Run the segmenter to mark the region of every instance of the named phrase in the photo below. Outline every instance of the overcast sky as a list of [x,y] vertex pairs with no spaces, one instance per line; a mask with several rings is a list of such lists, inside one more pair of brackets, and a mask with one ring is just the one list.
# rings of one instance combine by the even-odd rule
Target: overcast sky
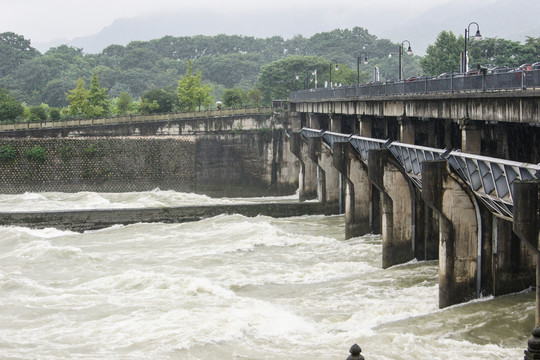
[[[377,14],[384,22],[384,11],[398,11],[405,17],[412,17],[421,13],[431,7],[450,2],[463,3],[462,0],[334,0],[268,0],[264,1],[244,0],[199,0],[195,1],[175,0],[43,0],[0,0],[0,32],[12,31],[36,42],[42,42],[60,38],[67,39],[94,34],[112,23],[115,19],[136,16],[151,12],[160,12],[164,10],[191,10],[220,9],[225,17],[228,11],[241,12],[262,12],[279,9],[286,12],[299,11],[306,8],[319,9],[323,13],[330,13],[338,17],[341,11],[349,14],[354,11]],[[490,3],[495,0],[468,0],[467,5]]]

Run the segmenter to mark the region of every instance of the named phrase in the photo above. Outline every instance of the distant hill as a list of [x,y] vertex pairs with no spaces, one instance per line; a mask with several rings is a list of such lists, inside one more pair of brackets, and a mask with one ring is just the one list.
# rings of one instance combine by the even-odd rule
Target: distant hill
[[[286,39],[299,34],[309,37],[317,33],[340,29],[350,29],[360,25],[379,38],[387,38],[398,43],[404,40],[409,40],[416,54],[423,55],[428,45],[434,43],[438,34],[443,30],[451,30],[457,35],[463,34],[465,28],[472,21],[479,23],[483,37],[498,37],[511,40],[524,41],[527,36],[540,37],[540,24],[537,19],[540,12],[540,1],[533,1],[517,6],[514,0],[492,0],[490,4],[471,7],[467,2],[458,0],[429,9],[414,18],[406,17],[396,12],[377,13],[357,12],[336,12],[330,9],[308,8],[302,11],[283,11],[279,9],[262,13],[229,13],[223,10],[155,13],[131,18],[122,18],[118,19],[98,33],[90,36],[76,38],[71,40],[61,39],[45,43],[32,43],[34,47],[43,52],[52,47],[65,44],[84,49],[84,53],[99,53],[106,47],[112,44],[126,45],[131,41],[144,41],[161,38],[166,35],[178,36],[211,35],[221,34],[251,36],[261,38],[280,36]],[[471,29],[477,30],[473,25]]]
[[[249,36],[259,38],[267,38],[278,36],[288,39],[296,35],[301,35],[309,37],[317,33],[331,31],[335,29],[351,29],[358,26],[369,29],[379,23],[378,18],[365,13],[343,12],[334,13],[315,8],[307,8],[301,12],[283,11],[279,9],[262,13],[229,13],[217,9],[203,12],[192,11],[186,12],[167,12],[155,13],[129,18],[120,18],[96,34],[77,38],[71,40],[63,39],[40,43],[31,44],[42,53],[50,48],[64,44],[83,49],[85,53],[100,53],[103,49],[112,44],[125,45],[132,41],[145,41],[160,38],[167,35],[175,36],[214,35],[220,34]],[[387,14],[388,19],[398,18],[399,14]]]

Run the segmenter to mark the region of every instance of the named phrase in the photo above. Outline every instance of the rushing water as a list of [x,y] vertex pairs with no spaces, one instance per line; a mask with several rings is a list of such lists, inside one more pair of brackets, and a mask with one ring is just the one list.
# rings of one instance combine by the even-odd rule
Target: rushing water
[[[438,271],[436,262],[414,262],[381,270],[381,236],[367,236],[344,240],[344,220],[342,216],[313,216],[279,219],[264,217],[248,218],[237,215],[223,215],[197,222],[178,224],[136,224],[80,233],[50,229],[39,230],[17,227],[0,227],[0,358],[5,359],[300,359],[346,359],[351,344],[359,343],[366,359],[520,359],[534,324],[535,294],[528,292],[497,298],[487,298],[444,309],[438,309]],[[217,202],[280,201],[293,199],[212,199],[202,196],[155,190],[151,192],[119,194],[78,193],[74,194],[49,193],[0,196],[0,211],[191,205]]]

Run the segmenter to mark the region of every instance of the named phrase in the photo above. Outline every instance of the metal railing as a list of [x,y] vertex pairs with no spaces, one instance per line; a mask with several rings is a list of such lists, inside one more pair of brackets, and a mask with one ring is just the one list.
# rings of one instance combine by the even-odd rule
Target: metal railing
[[0,132],[31,130],[48,129],[69,128],[102,125],[117,125],[134,123],[153,122],[164,122],[180,120],[189,120],[207,118],[213,118],[244,115],[263,115],[272,113],[272,107],[261,107],[257,108],[243,108],[233,109],[211,110],[196,112],[170,113],[163,114],[141,115],[132,115],[115,117],[91,119],[68,119],[55,121],[37,122],[22,123],[0,124]]
[[361,156],[362,161],[367,164],[369,150],[384,148],[389,149],[404,171],[418,189],[422,189],[421,171],[423,162],[433,160],[447,160],[451,167],[456,173],[471,189],[477,197],[483,201],[491,212],[495,215],[509,220],[513,220],[513,182],[519,180],[540,179],[540,164],[530,164],[464,153],[458,150],[453,151],[401,143],[396,141],[384,140],[337,133],[307,128],[301,130],[303,138],[320,137],[332,149],[335,142],[349,142],[352,146]]
[[328,88],[320,88],[290,92],[290,101],[322,100],[329,99],[342,99],[376,97],[385,96],[408,95],[463,92],[500,91],[533,89],[540,88],[540,70],[532,70],[480,75],[449,74],[446,78],[426,78],[410,81],[402,81],[366,84]]

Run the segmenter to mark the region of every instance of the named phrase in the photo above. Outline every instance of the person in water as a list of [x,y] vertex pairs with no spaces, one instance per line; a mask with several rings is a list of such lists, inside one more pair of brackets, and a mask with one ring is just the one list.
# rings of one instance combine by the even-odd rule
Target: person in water
[[352,345],[349,351],[351,355],[348,356],[347,360],[365,360],[365,358],[359,353],[361,353],[361,349],[359,345],[355,344],[353,345]]

